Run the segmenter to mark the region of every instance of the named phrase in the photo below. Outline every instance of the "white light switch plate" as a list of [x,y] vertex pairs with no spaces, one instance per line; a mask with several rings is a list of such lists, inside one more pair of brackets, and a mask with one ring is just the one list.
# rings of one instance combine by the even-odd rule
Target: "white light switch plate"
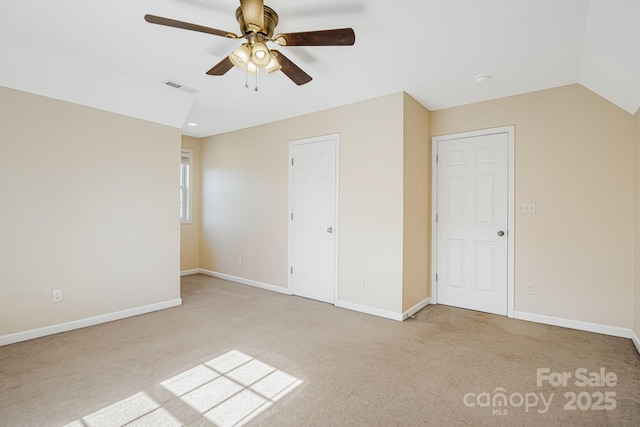
[[518,214],[535,214],[536,212],[536,204],[533,202],[529,202],[525,203],[517,203],[516,209]]

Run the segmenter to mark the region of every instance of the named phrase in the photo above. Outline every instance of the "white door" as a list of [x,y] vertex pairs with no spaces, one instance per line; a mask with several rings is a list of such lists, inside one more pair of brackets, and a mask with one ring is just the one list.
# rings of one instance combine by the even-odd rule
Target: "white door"
[[335,296],[336,212],[336,172],[338,135],[316,138],[292,142],[290,148],[291,157],[290,190],[290,289],[293,294],[329,303],[335,303]]
[[436,303],[503,315],[508,315],[508,163],[509,133],[499,133],[449,139],[437,140],[437,238]]

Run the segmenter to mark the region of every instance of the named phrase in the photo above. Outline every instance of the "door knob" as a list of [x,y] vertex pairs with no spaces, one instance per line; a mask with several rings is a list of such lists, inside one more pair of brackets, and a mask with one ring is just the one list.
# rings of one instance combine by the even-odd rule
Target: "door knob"
[[504,236],[505,232],[501,230],[497,233],[500,237]]
[[327,230],[328,233],[333,233],[334,230],[333,227],[328,227]]

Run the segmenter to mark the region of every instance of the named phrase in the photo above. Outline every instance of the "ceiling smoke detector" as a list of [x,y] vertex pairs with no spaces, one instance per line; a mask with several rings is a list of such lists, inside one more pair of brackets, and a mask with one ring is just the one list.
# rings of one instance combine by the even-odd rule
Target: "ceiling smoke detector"
[[478,83],[483,83],[490,79],[492,76],[489,74],[479,74],[474,77],[474,80]]

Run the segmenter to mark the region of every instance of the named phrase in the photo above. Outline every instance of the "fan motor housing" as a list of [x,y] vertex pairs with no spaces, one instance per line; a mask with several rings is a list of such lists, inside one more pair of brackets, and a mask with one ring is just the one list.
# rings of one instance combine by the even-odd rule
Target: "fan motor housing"
[[[262,28],[260,32],[264,34],[270,39],[273,35],[276,27],[278,23],[278,16],[276,12],[265,4],[264,9],[264,28]],[[241,7],[238,7],[236,11],[236,19],[240,25],[240,29],[243,34],[252,33],[251,29],[248,28],[243,16]]]

